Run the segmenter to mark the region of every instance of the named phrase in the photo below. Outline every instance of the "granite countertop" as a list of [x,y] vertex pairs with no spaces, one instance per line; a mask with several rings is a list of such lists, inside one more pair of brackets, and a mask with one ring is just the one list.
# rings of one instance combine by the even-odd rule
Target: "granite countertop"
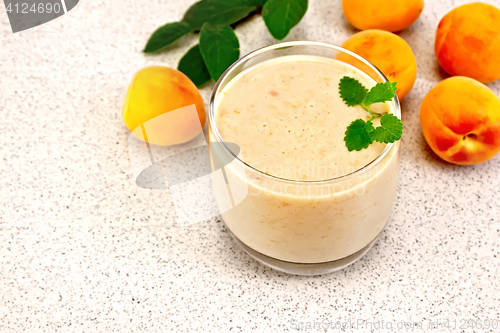
[[[83,1],[71,12],[43,26],[12,35],[5,10],[0,9],[0,143],[0,213],[0,332],[15,332],[267,332],[288,331],[311,322],[329,323],[369,320],[375,327],[361,331],[378,331],[376,325],[406,323],[450,320],[450,329],[440,327],[440,331],[457,331],[461,320],[500,320],[500,188],[499,184],[500,156],[478,166],[454,166],[438,161],[426,144],[419,125],[419,105],[425,95],[441,78],[433,51],[434,33],[440,18],[455,6],[468,2],[461,0],[428,1],[419,20],[401,34],[412,47],[418,63],[418,78],[412,91],[402,103],[406,131],[403,138],[399,190],[392,218],[375,247],[361,260],[337,273],[312,277],[291,276],[266,268],[249,257],[233,242],[219,217],[187,227],[176,227],[172,201],[167,191],[138,188],[134,181],[127,148],[128,131],[121,120],[121,109],[132,74],[144,66],[157,64],[175,67],[186,50],[197,42],[195,34],[182,39],[167,52],[148,56],[140,52],[151,32],[161,24],[179,19],[193,1]],[[355,31],[343,17],[340,0],[312,1],[305,17],[285,40],[310,40],[340,44]],[[275,43],[258,15],[237,27],[242,55],[256,48]],[[206,103],[213,84],[208,84],[201,91]],[[488,86],[500,95],[500,80]],[[498,0],[484,1],[499,6]]]

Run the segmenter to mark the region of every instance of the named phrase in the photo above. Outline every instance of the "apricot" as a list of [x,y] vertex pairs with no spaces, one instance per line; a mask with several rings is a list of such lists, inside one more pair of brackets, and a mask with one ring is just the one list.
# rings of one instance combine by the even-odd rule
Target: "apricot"
[[444,16],[438,25],[435,42],[435,53],[441,67],[450,75],[468,76],[484,83],[492,82],[500,78],[500,10],[494,6],[482,3],[471,3],[457,7]]
[[417,20],[423,10],[424,0],[343,0],[342,4],[345,17],[353,26],[361,30],[374,29],[380,29],[393,32],[402,30],[409,26]]
[[[354,52],[366,59],[376,66],[392,82],[397,82],[398,88],[396,92],[400,101],[411,90],[415,81],[417,72],[417,66],[415,58],[409,45],[400,37],[392,33],[386,31],[373,29],[374,30],[366,30],[355,34],[346,40],[342,45],[342,47]],[[345,53],[338,53],[336,57],[337,59],[348,63],[366,72],[368,72],[361,61]]]
[[432,150],[440,157],[449,162],[457,164],[476,164],[492,158],[500,151],[500,98],[485,85],[468,77],[457,76],[443,80],[427,94],[421,105],[420,112],[420,123],[425,138]]
[[[178,70],[161,66],[153,66],[139,70],[134,76],[129,86],[125,103],[122,112],[124,122],[131,131],[142,140],[159,145],[173,145],[187,142],[197,136],[204,126],[206,117],[203,100],[197,88],[188,77]],[[142,131],[137,127],[142,126]]]

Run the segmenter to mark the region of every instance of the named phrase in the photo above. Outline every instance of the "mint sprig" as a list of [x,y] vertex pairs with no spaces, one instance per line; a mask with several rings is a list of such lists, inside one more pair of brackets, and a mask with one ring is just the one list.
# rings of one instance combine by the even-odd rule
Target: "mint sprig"
[[[369,117],[367,121],[360,119],[354,120],[347,128],[344,139],[348,151],[359,151],[369,147],[373,142],[390,143],[400,140],[403,130],[403,124],[397,117],[392,114],[387,113],[378,113],[371,110],[371,105],[377,103],[381,103],[392,100],[396,96],[397,83],[386,82],[377,84],[368,91],[359,81],[351,77],[345,76],[339,81],[339,92],[341,97],[346,104],[351,107],[360,106],[369,113]],[[380,117],[380,126],[374,128],[372,120]]]

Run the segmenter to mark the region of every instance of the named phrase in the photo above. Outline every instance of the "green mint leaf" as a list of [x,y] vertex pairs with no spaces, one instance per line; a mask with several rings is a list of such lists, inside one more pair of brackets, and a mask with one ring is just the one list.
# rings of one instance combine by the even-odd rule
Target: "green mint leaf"
[[365,122],[365,121],[361,119],[357,119],[352,122],[347,128],[344,139],[348,151],[352,151],[354,150],[359,151],[368,147],[373,141],[371,134],[374,130],[373,122],[369,121]]
[[268,0],[263,7],[262,12],[262,16],[269,31],[274,38],[280,40],[286,37],[290,31],[303,17],[307,10],[308,4],[308,0]]
[[158,51],[171,44],[183,36],[187,34],[193,30],[190,25],[184,22],[172,22],[164,25],[159,28],[152,34],[147,43],[143,52],[147,53],[154,52]]
[[201,28],[199,39],[199,47],[210,76],[216,81],[218,80],[225,70],[239,58],[239,44],[238,39],[231,27],[227,25],[213,25],[207,22]]
[[197,44],[188,51],[181,59],[178,66],[178,70],[182,72],[191,79],[192,82],[198,87],[206,83],[211,80],[211,77],[206,66],[203,58],[200,51],[199,45]]
[[381,126],[377,127],[371,134],[372,140],[382,143],[391,143],[396,141],[400,139],[402,135],[403,129],[403,125],[401,121],[397,117],[392,114],[384,114],[380,120]]
[[340,96],[347,105],[351,107],[361,104],[366,95],[368,91],[359,81],[351,77],[345,76],[340,80],[339,87]]
[[190,25],[193,30],[200,30],[204,23],[207,22],[213,25],[230,25],[239,21],[254,13],[258,12],[259,8],[264,5],[265,0],[202,0],[191,6],[185,14],[182,20]]
[[385,82],[383,83],[378,83],[373,87],[370,90],[366,95],[364,99],[363,104],[368,107],[372,104],[376,103],[380,103],[388,101],[395,97],[396,93],[397,87],[396,88],[397,83]]

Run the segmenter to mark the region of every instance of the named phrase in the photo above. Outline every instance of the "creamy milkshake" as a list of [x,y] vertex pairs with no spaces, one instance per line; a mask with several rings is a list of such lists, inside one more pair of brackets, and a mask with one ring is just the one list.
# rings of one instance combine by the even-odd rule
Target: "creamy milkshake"
[[[355,67],[334,59],[308,55],[289,55],[263,61],[237,74],[219,92],[214,104],[213,121],[210,130],[210,140],[234,143],[240,147],[243,160],[246,164],[244,172],[235,172],[229,165],[225,172],[248,187],[248,194],[242,202],[222,214],[227,227],[242,242],[257,252],[279,260],[298,263],[322,263],[341,259],[359,251],[374,241],[384,227],[391,213],[397,187],[399,158],[398,154],[399,142],[387,150],[385,144],[375,143],[361,151],[348,152],[343,139],[346,128],[356,118],[366,119],[368,113],[360,107],[348,107],[340,98],[338,86],[340,79],[345,76],[353,77],[369,89],[376,84],[375,80]],[[374,105],[374,111],[394,113],[394,105],[389,102]]]

